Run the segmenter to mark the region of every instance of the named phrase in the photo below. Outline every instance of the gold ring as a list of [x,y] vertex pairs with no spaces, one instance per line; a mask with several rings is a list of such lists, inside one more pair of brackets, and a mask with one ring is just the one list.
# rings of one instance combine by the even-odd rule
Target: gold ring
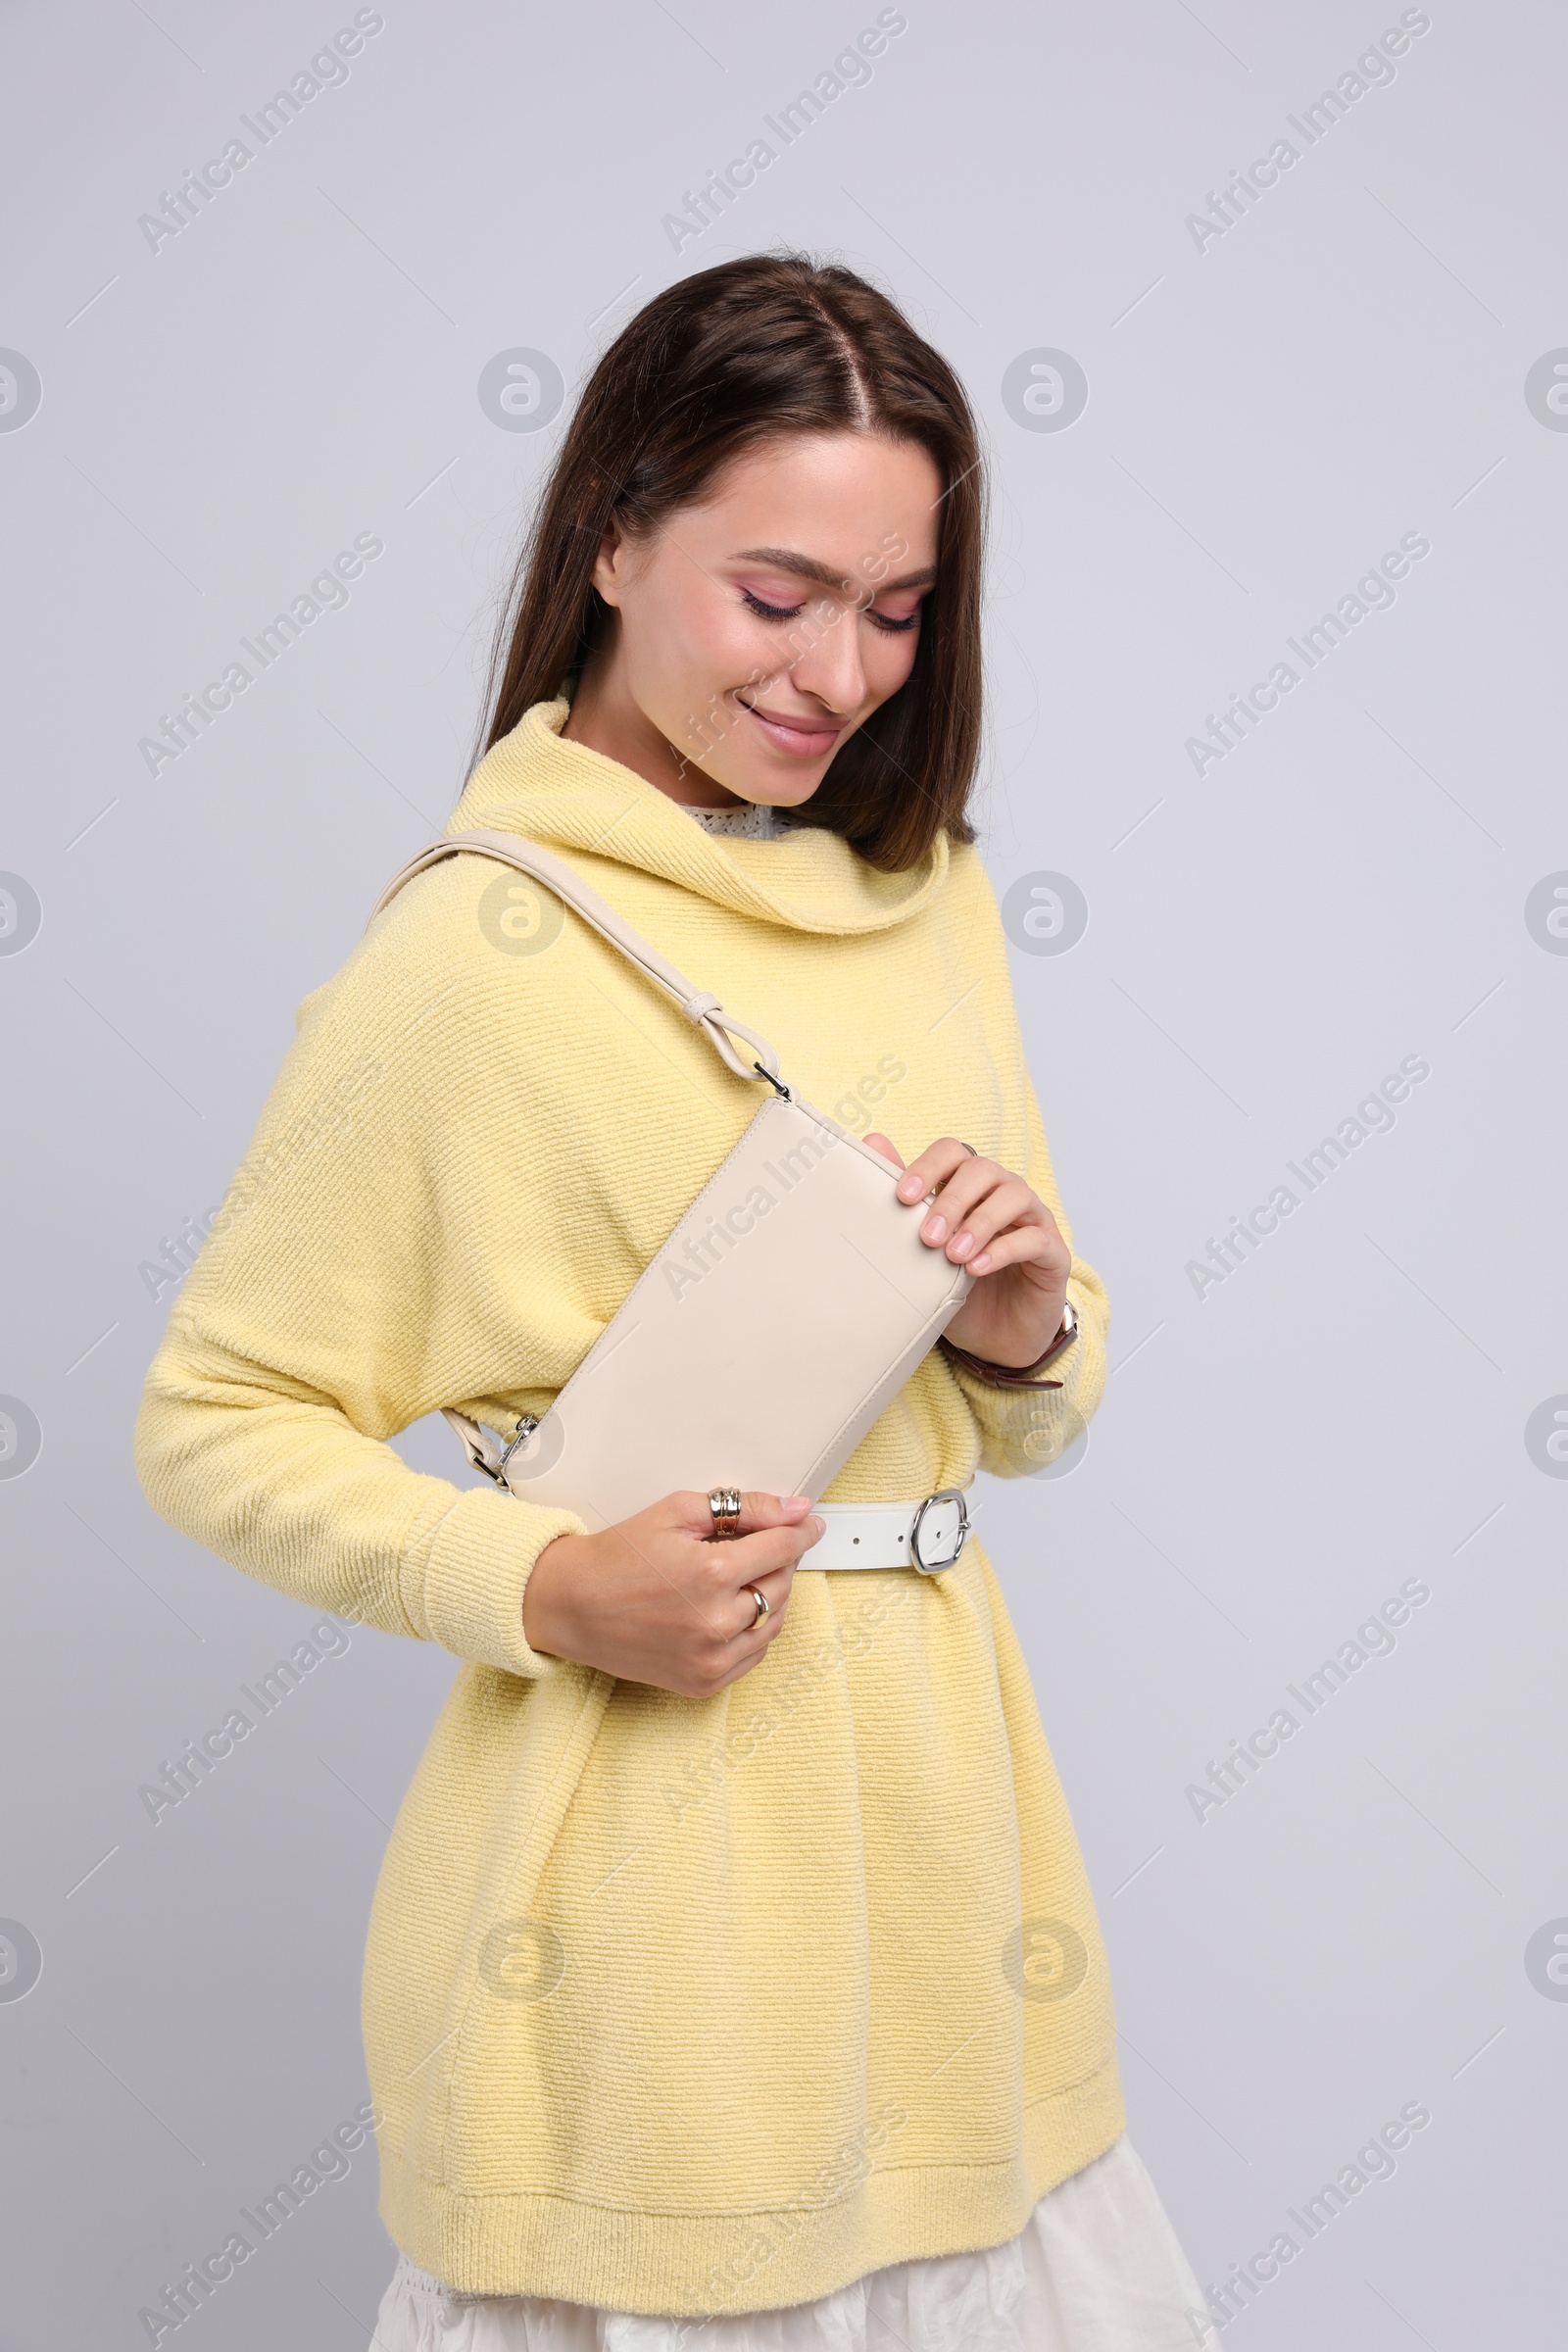
[[714,1540],[731,1540],[737,1535],[741,1504],[740,1491],[730,1488],[716,1488],[709,1493],[708,1500],[714,1530]]
[[769,1605],[764,1594],[756,1588],[750,1588],[758,1608],[752,1630],[761,1623],[769,1613]]

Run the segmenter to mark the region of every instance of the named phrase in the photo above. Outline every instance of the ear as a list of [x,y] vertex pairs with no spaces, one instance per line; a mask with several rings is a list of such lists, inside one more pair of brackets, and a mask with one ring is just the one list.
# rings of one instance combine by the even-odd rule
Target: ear
[[619,523],[612,518],[605,530],[594,564],[593,585],[607,605],[617,608],[631,567],[631,543]]

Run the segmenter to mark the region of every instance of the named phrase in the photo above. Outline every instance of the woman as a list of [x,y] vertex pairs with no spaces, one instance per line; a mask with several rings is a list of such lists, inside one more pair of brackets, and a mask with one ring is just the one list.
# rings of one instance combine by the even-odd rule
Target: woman
[[1104,1956],[1076,1843],[1002,1598],[978,1543],[947,1574],[812,1572],[822,1503],[902,1501],[1049,1462],[1091,1412],[1103,1383],[1104,1293],[1070,1248],[1018,1036],[998,914],[965,813],[980,727],[981,474],[972,418],[955,375],[886,300],[847,270],[771,257],[712,269],[655,299],[600,362],[564,440],[524,559],[487,743],[449,827],[510,830],[553,847],[688,975],[776,1041],[801,1091],[889,1152],[914,1148],[900,1191],[925,1244],[976,1277],[945,1336],[822,1497],[747,1495],[735,1540],[719,1544],[708,1496],[673,1493],[606,1534],[570,1514],[412,1472],[384,1441],[433,1407],[458,1405],[501,1432],[549,1404],[756,1107],[690,1029],[587,927],[485,858],[455,855],[404,887],[336,978],[315,994],[247,1159],[155,1361],[138,1429],[139,1471],[155,1504],[196,1540],[312,1605],[442,1644],[465,1660],[399,1817],[373,1903],[364,1999],[387,2226],[403,2254],[376,2333],[381,2352],[597,2346],[1034,2348],[1133,2352],[1200,2340],[1198,2291],[1123,2127]]

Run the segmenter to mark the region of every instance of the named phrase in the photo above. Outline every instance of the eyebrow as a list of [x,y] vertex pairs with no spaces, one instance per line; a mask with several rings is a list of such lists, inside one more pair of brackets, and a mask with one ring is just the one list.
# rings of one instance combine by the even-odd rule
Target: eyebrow
[[[731,560],[764,563],[833,590],[841,590],[853,583],[851,577],[802,553],[778,548],[759,548],[740,552]],[[863,583],[873,596],[932,584],[937,576],[936,566],[932,565],[891,580]]]

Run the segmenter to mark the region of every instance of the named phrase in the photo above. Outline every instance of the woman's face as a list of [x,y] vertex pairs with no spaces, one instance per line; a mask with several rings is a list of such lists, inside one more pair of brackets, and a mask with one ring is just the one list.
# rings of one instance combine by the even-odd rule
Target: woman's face
[[674,513],[644,539],[607,533],[594,583],[619,618],[578,691],[566,732],[631,766],[679,800],[700,805],[741,800],[793,808],[810,799],[841,744],[906,682],[914,660],[922,602],[934,580],[942,483],[934,461],[922,447],[849,431],[771,442],[721,471],[705,503]]

